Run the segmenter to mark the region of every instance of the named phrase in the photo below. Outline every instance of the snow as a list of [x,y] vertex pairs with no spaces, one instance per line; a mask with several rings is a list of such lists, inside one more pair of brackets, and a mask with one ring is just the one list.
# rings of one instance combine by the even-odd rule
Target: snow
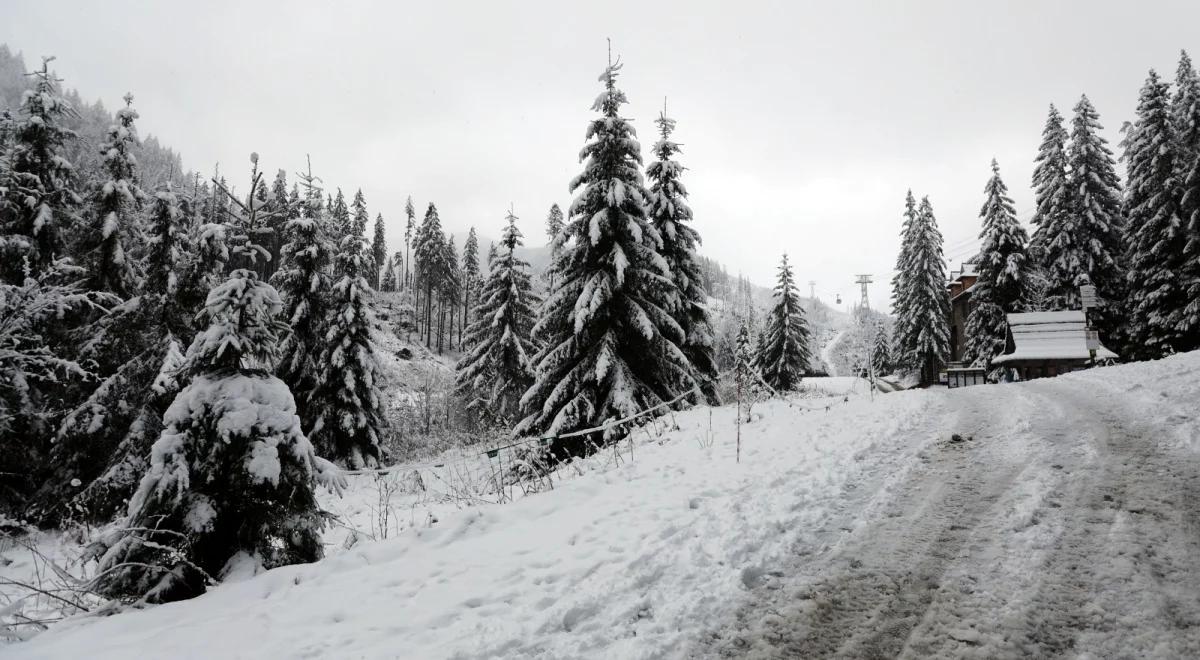
[[[1084,657],[1196,657],[1199,647],[1200,542],[1186,531],[1200,508],[1184,487],[1200,472],[1200,419],[1193,407],[1200,394],[1199,351],[1154,362],[1085,371],[1054,379],[952,390],[908,391],[867,398],[862,388],[834,398],[819,393],[753,405],[751,422],[741,426],[742,458],[737,463],[733,406],[676,413],[632,434],[638,444],[604,452],[557,473],[554,489],[499,504],[465,505],[435,494],[454,467],[400,471],[392,532],[379,532],[381,485],[371,476],[352,476],[347,498],[323,501],[347,523],[327,533],[325,561],[241,576],[193,600],[105,617],[72,619],[25,643],[5,648],[11,658],[127,658],[150,643],[159,657],[792,657],[799,655],[986,657],[1073,655]],[[844,380],[805,379],[806,386],[838,392]],[[349,530],[371,528],[377,542]],[[481,457],[456,469],[487,466]],[[411,495],[422,479],[431,491]]]

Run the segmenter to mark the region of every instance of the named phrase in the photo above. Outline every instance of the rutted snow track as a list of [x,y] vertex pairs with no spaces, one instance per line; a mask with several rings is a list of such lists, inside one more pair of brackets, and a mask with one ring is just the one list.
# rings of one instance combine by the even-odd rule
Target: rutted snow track
[[888,470],[902,467],[879,456],[864,483],[876,485],[874,493],[849,492],[845,501],[865,507],[846,518],[862,517],[858,525],[825,552],[799,544],[790,565],[777,567],[772,578],[758,585],[733,622],[702,641],[693,655],[743,657],[1001,657],[1079,655],[1085,657],[1200,657],[1200,455],[1177,442],[1181,430],[1195,434],[1195,420],[1180,409],[1163,409],[1151,396],[1137,400],[1090,375],[1008,387],[975,387],[948,393],[936,423],[947,424],[942,438],[923,451],[921,463],[889,479]]

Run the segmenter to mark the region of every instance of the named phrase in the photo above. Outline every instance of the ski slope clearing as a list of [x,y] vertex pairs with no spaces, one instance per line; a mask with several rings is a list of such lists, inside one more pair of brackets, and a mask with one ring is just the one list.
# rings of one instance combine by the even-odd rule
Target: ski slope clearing
[[706,409],[675,415],[679,427],[656,436],[641,430],[632,460],[594,457],[553,491],[499,504],[447,512],[436,522],[379,542],[362,543],[316,564],[282,568],[221,586],[194,600],[107,617],[71,619],[25,643],[4,648],[7,657],[21,658],[236,657],[769,657],[822,656],[1003,657],[1015,655],[1194,657],[1200,654],[1200,427],[1194,403],[1200,398],[1200,352],[1154,362],[1098,370],[1024,384],[848,397],[756,404],[752,422],[742,427],[742,461],[737,463],[732,407]]

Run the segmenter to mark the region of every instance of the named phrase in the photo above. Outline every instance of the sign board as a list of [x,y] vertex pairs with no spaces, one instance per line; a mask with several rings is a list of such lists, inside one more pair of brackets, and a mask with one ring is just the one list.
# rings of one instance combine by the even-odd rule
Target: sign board
[[1096,307],[1097,299],[1095,286],[1090,284],[1080,285],[1079,289],[1082,306],[1085,309]]
[[1095,330],[1086,330],[1086,346],[1089,351],[1095,351],[1099,349],[1100,345],[1099,332]]

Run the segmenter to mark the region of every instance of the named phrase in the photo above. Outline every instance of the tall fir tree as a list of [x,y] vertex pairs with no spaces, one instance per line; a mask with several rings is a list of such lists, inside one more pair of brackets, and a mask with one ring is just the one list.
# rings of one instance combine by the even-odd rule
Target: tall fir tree
[[980,212],[982,223],[980,255],[977,265],[978,276],[970,294],[970,311],[966,327],[966,344],[964,348],[964,361],[989,369],[992,360],[1004,352],[1007,333],[1007,314],[1020,311],[1025,294],[1024,285],[1028,269],[1027,234],[1017,218],[1013,202],[1001,177],[997,161],[992,159],[992,176],[985,188],[986,200]]
[[1185,333],[1184,315],[1187,304],[1187,284],[1183,277],[1185,269],[1186,224],[1180,216],[1179,204],[1183,187],[1176,160],[1180,143],[1175,139],[1170,104],[1169,86],[1152,69],[1141,93],[1127,151],[1128,182],[1125,199],[1127,242],[1127,328],[1130,341],[1126,350],[1133,356],[1147,358],[1197,348],[1197,337]]
[[465,332],[469,322],[470,311],[477,303],[481,287],[483,283],[480,270],[478,238],[474,226],[469,229],[468,235],[463,247],[461,270],[463,283],[463,311],[460,326],[460,347],[466,350],[465,339]]
[[[606,88],[592,106],[601,115],[590,123],[580,158],[585,162],[583,172],[571,182],[571,191],[578,191],[560,240],[564,247],[553,267],[559,281],[541,308],[533,335],[546,340],[536,357],[537,380],[521,399],[525,415],[516,432],[562,433],[600,425],[607,420],[632,415],[683,395],[697,387],[690,362],[681,349],[686,336],[670,314],[679,296],[661,255],[662,239],[646,217],[647,196],[640,171],[641,149],[631,125],[618,113],[628,98],[615,86],[621,64],[610,64],[599,78]],[[588,441],[581,436],[571,443],[559,443],[563,450],[586,448]],[[593,440],[609,440],[625,432],[616,428],[599,433]]]
[[810,335],[804,310],[795,283],[791,266],[785,253],[782,257],[774,293],[774,304],[767,317],[755,357],[755,366],[765,382],[777,391],[789,391],[796,388],[807,371],[811,358]]
[[334,241],[336,247],[340,250],[342,239],[353,233],[354,222],[342,191],[339,187],[336,196],[326,202],[329,210],[330,228],[331,237]]
[[438,351],[440,355],[446,348],[453,350],[453,333],[455,321],[458,315],[459,301],[462,290],[462,276],[459,264],[454,234],[450,236],[443,244],[440,268],[443,274],[439,291],[439,312]]
[[26,277],[25,268],[28,261],[29,273],[36,279],[50,269],[57,258],[63,256],[65,236],[77,222],[76,209],[82,200],[75,189],[76,169],[66,157],[67,147],[79,137],[66,124],[78,114],[60,92],[57,78],[47,68],[53,58],[43,58],[42,68],[32,74],[35,81],[32,88],[24,92],[19,110],[11,128],[11,143],[3,155],[0,171],[0,277],[9,283],[20,284]]
[[885,376],[893,372],[895,366],[892,357],[890,335],[884,323],[880,322],[875,329],[874,345],[872,349],[872,365],[876,376]]
[[323,554],[320,533],[326,521],[315,500],[314,488],[319,482],[338,487],[341,479],[330,465],[317,457],[301,429],[292,397],[285,384],[268,374],[287,326],[276,318],[283,307],[275,291],[249,270],[237,270],[208,296],[205,312],[209,328],[197,334],[186,359],[191,382],[177,395],[163,418],[164,430],[150,452],[150,466],[130,502],[126,521],[105,540],[95,590],[110,597],[137,597],[153,603],[176,600],[200,594],[241,553],[266,568],[318,560]]
[[281,251],[281,265],[271,280],[282,298],[284,315],[292,330],[283,339],[276,374],[296,396],[297,410],[305,428],[311,429],[315,418],[309,411],[309,397],[324,373],[331,365],[321,361],[321,352],[326,343],[326,321],[329,317],[332,298],[330,276],[334,247],[328,235],[327,221],[319,210],[317,216],[306,216],[289,220],[285,228],[286,243]]
[[131,252],[143,239],[138,215],[147,197],[139,186],[137,164],[134,152],[140,146],[134,124],[139,114],[132,107],[133,96],[127,93],[124,98],[126,105],[116,113],[117,123],[110,127],[107,140],[100,148],[105,179],[97,183],[92,199],[92,207],[87,228],[79,249],[86,256],[86,284],[90,289],[112,293],[124,299],[131,297],[138,289],[139,274]]
[[520,398],[534,382],[534,369],[532,359],[537,349],[530,338],[538,300],[533,291],[528,263],[516,257],[515,249],[523,244],[522,235],[516,225],[517,217],[509,210],[499,246],[504,250],[487,279],[474,312],[475,319],[467,328],[464,344],[464,353],[456,368],[456,389],[467,401],[468,408],[490,419],[507,423],[515,419],[520,411]]
[[1052,243],[1048,251],[1056,257],[1049,263],[1050,299],[1056,309],[1078,309],[1080,305],[1078,288],[1085,275],[1096,287],[1099,302],[1093,318],[1102,335],[1118,346],[1123,346],[1118,330],[1121,324],[1125,285],[1122,264],[1124,222],[1121,207],[1121,193],[1112,153],[1100,132],[1099,116],[1085,94],[1075,108],[1068,159],[1070,182],[1068,199],[1070,207],[1065,229],[1070,232],[1070,245],[1065,244],[1067,232],[1060,232],[1053,240],[1063,243],[1063,249],[1056,249],[1058,243]]
[[309,435],[320,453],[355,468],[378,465],[382,458],[380,443],[385,422],[381,397],[382,377],[370,333],[375,323],[371,305],[372,292],[366,279],[371,261],[366,238],[352,226],[352,230],[342,241],[336,260],[337,281],[333,283],[320,344],[317,360],[320,370],[305,401],[307,412],[313,421]]
[[921,200],[913,227],[913,235],[907,262],[904,266],[910,273],[904,323],[908,330],[903,343],[895,347],[904,356],[903,363],[920,374],[920,381],[924,386],[936,382],[939,371],[945,364],[949,354],[949,298],[946,294],[945,284],[947,280],[943,251],[943,239],[936,222],[931,204],[926,196]]
[[371,248],[373,259],[372,272],[373,276],[372,280],[373,288],[379,289],[381,274],[387,260],[387,248],[385,234],[385,224],[381,214],[377,214],[374,225],[374,230]]
[[428,207],[423,220],[416,232],[414,247],[415,266],[413,276],[413,281],[417,292],[418,312],[419,316],[423,314],[427,348],[432,347],[433,327],[432,323],[434,292],[440,291],[445,274],[443,270],[445,250],[443,245],[445,240],[436,206],[431,202]]
[[660,254],[665,261],[679,295],[677,304],[671,311],[674,319],[684,332],[685,338],[682,348],[694,371],[694,377],[700,384],[703,398],[712,405],[719,405],[720,398],[716,391],[717,371],[714,353],[714,337],[708,309],[708,293],[703,286],[703,277],[696,252],[701,240],[699,234],[690,224],[692,212],[687,202],[687,189],[679,178],[685,168],[673,158],[681,151],[679,145],[670,139],[677,122],[666,116],[665,109],[656,121],[660,138],[653,149],[656,159],[645,169],[650,183],[647,214],[661,237]]
[[564,220],[562,211],[558,204],[554,202],[550,209],[547,217],[545,229],[548,240],[551,244],[555,241],[564,228]]
[[1200,335],[1200,156],[1193,161],[1184,181],[1181,203],[1181,218],[1185,226],[1184,265],[1180,278],[1186,287],[1187,303],[1184,308],[1179,330],[1183,335],[1194,338]]
[[563,214],[558,204],[554,202],[549,211],[546,221],[545,230],[550,250],[550,266],[545,270],[544,277],[546,279],[548,292],[554,289],[554,274],[552,266],[555,262],[561,247],[558,243],[558,238],[562,233],[564,226]]
[[411,263],[410,258],[410,245],[412,241],[415,229],[415,210],[411,196],[407,196],[405,207],[406,220],[405,231],[405,246],[403,288],[407,289],[411,284],[412,273],[410,267]]

